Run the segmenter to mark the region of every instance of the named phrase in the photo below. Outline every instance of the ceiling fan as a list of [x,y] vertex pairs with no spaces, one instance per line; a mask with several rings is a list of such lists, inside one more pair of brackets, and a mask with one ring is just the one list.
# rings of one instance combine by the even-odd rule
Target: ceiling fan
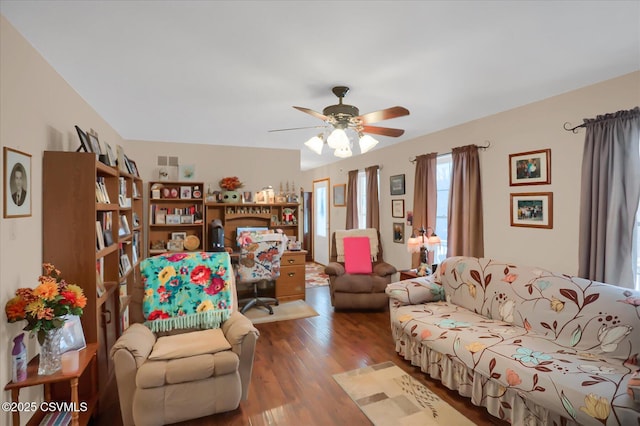
[[[397,106],[361,115],[358,108],[351,105],[343,104],[343,99],[350,89],[345,86],[336,86],[331,90],[339,99],[339,104],[327,106],[322,113],[303,107],[294,106],[294,108],[324,121],[332,130],[326,139],[327,146],[335,150],[333,155],[344,158],[352,155],[351,144],[346,131],[350,129],[358,135],[360,148],[362,153],[369,151],[379,142],[366,133],[394,137],[398,137],[405,133],[403,129],[374,126],[369,124],[381,121],[409,115],[409,111],[405,107]],[[320,155],[325,142],[324,134],[316,135],[304,144]],[[271,130],[270,132],[322,127],[321,126]]]

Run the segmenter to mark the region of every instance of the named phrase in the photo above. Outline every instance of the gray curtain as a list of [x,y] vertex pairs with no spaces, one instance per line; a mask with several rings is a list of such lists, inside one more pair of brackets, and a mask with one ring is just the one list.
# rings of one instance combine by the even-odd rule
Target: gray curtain
[[580,210],[579,265],[579,276],[593,280],[630,288],[634,288],[632,256],[634,222],[640,196],[640,158],[639,154],[640,128],[640,107],[631,110],[618,112],[583,120],[586,131],[582,170],[582,182]]
[[[413,215],[413,229],[432,227],[435,231],[437,204],[437,153],[431,153],[416,157],[416,164],[414,184]],[[417,267],[420,262],[420,254],[415,252],[412,256],[412,267]]]
[[480,168],[478,149],[477,145],[470,145],[452,149],[452,169],[448,211],[449,220],[448,224],[447,257],[456,256],[484,257],[483,236],[483,215],[481,185]]
[[353,170],[348,172],[347,192],[346,203],[346,221],[345,230],[357,228],[358,224],[358,207],[357,190],[358,170]]
[[372,228],[379,229],[379,212],[378,179],[378,174],[379,166],[376,165],[365,168],[366,178],[367,203],[366,218],[366,228]]

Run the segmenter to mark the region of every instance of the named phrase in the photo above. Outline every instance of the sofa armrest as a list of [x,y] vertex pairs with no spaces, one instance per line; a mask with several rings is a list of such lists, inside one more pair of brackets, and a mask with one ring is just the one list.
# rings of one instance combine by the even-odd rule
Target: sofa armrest
[[382,277],[390,275],[395,274],[397,271],[395,267],[385,262],[380,262],[375,265],[373,269],[374,274]]
[[259,332],[253,325],[249,319],[238,311],[234,311],[226,321],[222,324],[221,328],[227,340],[231,345],[233,351],[239,354],[244,339],[249,333],[253,333],[257,339]]
[[151,352],[156,341],[156,337],[152,331],[142,324],[135,323],[128,327],[112,347],[110,352],[112,359],[118,350],[125,350],[131,354],[138,368],[145,362]]
[[324,272],[329,275],[334,276],[340,276],[344,274],[345,273],[345,269],[343,265],[339,263],[335,262],[330,262],[325,268]]

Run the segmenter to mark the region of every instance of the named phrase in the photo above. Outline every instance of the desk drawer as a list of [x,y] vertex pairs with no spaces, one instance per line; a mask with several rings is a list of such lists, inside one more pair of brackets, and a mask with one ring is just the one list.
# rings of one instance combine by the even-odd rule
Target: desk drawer
[[281,267],[281,274],[276,283],[276,297],[284,297],[294,295],[301,295],[304,299],[305,289],[305,268],[303,264],[302,266]]
[[284,270],[284,267],[293,266],[305,265],[305,253],[301,252],[285,252],[281,259],[281,266]]

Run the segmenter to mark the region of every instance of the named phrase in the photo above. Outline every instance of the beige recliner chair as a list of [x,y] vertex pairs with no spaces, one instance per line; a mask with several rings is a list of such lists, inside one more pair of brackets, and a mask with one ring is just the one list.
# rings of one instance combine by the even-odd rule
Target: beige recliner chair
[[232,277],[233,308],[229,317],[219,328],[202,330],[177,330],[155,333],[141,323],[145,321],[142,304],[145,289],[138,285],[134,290],[129,308],[132,325],[124,332],[111,349],[111,356],[114,362],[123,426],[135,425],[140,426],[168,424],[237,409],[241,400],[247,399],[256,343],[259,333],[248,318],[238,312],[235,282]]
[[[354,230],[334,232],[332,236],[330,262],[325,268],[325,272],[330,278],[330,292],[332,306],[337,309],[386,309],[388,305],[388,298],[385,292],[386,287],[390,282],[397,271],[395,267],[383,261],[383,250],[380,241],[380,235],[378,229],[354,229]],[[350,274],[346,272],[343,256],[338,247],[337,240],[345,236],[366,236],[375,240],[372,246],[378,249],[371,252],[376,254],[372,262],[372,274]]]

